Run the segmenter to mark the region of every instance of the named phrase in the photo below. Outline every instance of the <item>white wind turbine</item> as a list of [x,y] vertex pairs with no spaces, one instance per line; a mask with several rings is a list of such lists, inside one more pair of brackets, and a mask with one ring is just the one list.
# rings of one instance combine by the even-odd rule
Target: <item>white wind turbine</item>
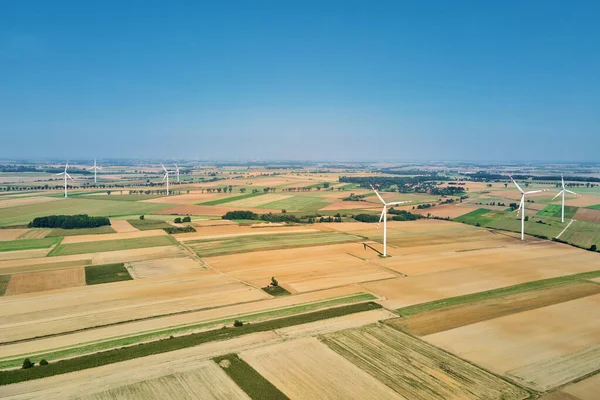
[[66,198],[68,197],[67,190],[67,177],[71,179],[71,180],[75,180],[67,173],[68,166],[68,162],[67,160],[64,171],[54,175],[64,175],[64,197]]
[[513,177],[509,175],[510,178],[515,185],[519,190],[521,193],[521,200],[518,208],[517,215],[518,216],[520,211],[521,213],[521,240],[524,240],[524,232],[525,204],[525,197],[526,195],[538,193],[547,191],[547,189],[539,190],[524,192],[521,188],[516,182],[513,178]]
[[177,177],[177,181],[179,184],[180,180],[180,174],[179,176],[180,170],[178,166],[176,165],[178,164],[174,164],[176,168],[175,173],[176,171]]
[[565,187],[563,175],[561,173],[561,184],[562,190],[555,196],[554,196],[552,200],[553,200],[560,195],[562,195],[562,223],[564,223],[564,219],[565,201],[565,192],[578,196],[580,195],[576,193],[566,189]]
[[96,160],[95,158],[93,167],[92,167],[89,169],[94,171],[94,183],[97,183],[97,171],[102,169],[101,167],[97,166]]
[[173,172],[172,171],[168,171],[162,163],[161,165],[165,172],[165,174],[163,178],[163,182],[166,178],[166,194],[168,197],[169,193],[169,174]]
[[383,208],[382,211],[377,228],[378,230],[380,224],[383,218],[384,224],[383,249],[383,256],[387,258],[387,249],[386,251],[387,243],[387,207],[390,206],[407,203],[411,203],[408,201],[396,202],[386,203],[372,185],[370,185],[373,190],[377,196],[383,204]]

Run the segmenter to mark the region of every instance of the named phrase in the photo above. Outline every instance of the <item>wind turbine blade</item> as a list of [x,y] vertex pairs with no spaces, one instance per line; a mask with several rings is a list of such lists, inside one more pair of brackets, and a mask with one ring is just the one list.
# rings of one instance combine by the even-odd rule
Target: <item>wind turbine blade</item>
[[385,201],[383,199],[375,189],[373,186],[373,185],[370,184],[370,185],[372,189],[383,204],[386,205]]
[[524,195],[522,195],[521,202],[520,200],[519,206],[517,210],[517,217],[519,216],[524,204]]
[[61,175],[65,174],[65,172],[61,172],[61,173],[54,174],[57,175]]
[[168,172],[164,174],[166,175],[163,176],[162,182],[163,181],[167,178]]
[[177,172],[179,170],[178,166],[176,165],[178,164],[174,164],[176,168]]
[[575,195],[579,196],[580,195],[576,193],[569,190],[564,189],[565,191],[565,192]]
[[377,229],[378,229],[385,213],[385,204],[383,209],[382,210],[382,214],[381,212],[380,218],[378,222]]
[[398,201],[400,202],[395,202],[387,203],[388,206],[392,205],[396,205],[401,204],[409,203],[412,201]]
[[72,180],[76,180],[75,179],[71,177],[67,172],[66,175],[66,176]]
[[525,192],[524,194],[528,195],[531,194],[539,193],[548,191],[548,189],[542,189],[544,190],[540,190]]
[[507,175],[509,176],[511,180],[514,184],[519,190],[522,194],[523,192],[523,190],[521,188],[516,182],[511,175]]
[[168,173],[168,171],[162,163],[161,165],[164,170],[164,171]]
[[552,199],[553,200],[557,197],[563,193],[564,189],[562,190],[555,195]]
[[562,187],[563,191],[565,189],[564,182],[564,178],[562,174],[561,175],[561,179]]

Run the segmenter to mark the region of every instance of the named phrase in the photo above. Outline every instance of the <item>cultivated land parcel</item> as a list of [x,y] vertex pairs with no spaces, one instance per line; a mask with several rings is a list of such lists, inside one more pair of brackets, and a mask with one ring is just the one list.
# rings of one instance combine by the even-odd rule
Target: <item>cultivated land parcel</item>
[[[123,398],[244,399],[273,398],[498,399],[557,398],[593,399],[597,393],[600,364],[600,253],[584,250],[599,242],[599,188],[581,186],[582,197],[568,199],[565,224],[560,221],[561,205],[545,192],[526,205],[527,240],[519,241],[520,223],[510,205],[520,197],[501,181],[455,180],[465,189],[458,192],[435,192],[452,185],[440,179],[434,186],[398,194],[396,183],[381,192],[386,201],[413,201],[398,208],[426,218],[408,221],[388,221],[387,250],[391,257],[381,258],[383,233],[376,223],[357,222],[352,216],[363,214],[380,215],[380,202],[371,192],[339,177],[397,178],[395,173],[340,168],[316,169],[232,169],[206,166],[184,174],[170,196],[146,184],[147,176],[127,167],[118,167],[104,183],[130,187],[78,188],[65,200],[54,189],[0,191],[0,338],[0,398],[73,398],[102,399]],[[36,216],[85,213],[110,218],[111,226],[84,229],[30,228],[26,225]],[[229,211],[253,211],[258,219],[222,220],[220,216]],[[274,297],[264,290],[274,279],[290,295]],[[168,234],[164,229],[190,227],[196,232]],[[528,188],[549,187],[547,182],[527,179]],[[21,369],[25,357],[36,363],[32,369]],[[191,222],[173,222],[188,215]],[[557,236],[568,244],[549,240]],[[408,168],[406,178],[416,176]]]

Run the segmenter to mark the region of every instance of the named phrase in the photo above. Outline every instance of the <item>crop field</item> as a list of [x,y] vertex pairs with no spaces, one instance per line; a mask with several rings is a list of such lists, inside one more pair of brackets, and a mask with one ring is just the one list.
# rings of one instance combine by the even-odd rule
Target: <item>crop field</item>
[[299,232],[287,233],[252,235],[239,236],[211,239],[186,241],[186,244],[197,253],[200,257],[209,257],[263,250],[313,246],[337,243],[342,243],[360,240],[356,236],[335,232],[325,232],[317,231],[303,233]]
[[49,228],[35,228],[31,229],[27,229],[23,234],[19,236],[19,239],[37,239],[46,237],[46,236],[53,230]]
[[116,233],[116,232],[99,235],[91,234],[87,234],[65,237],[60,244],[69,244],[91,242],[96,242],[111,241],[131,239],[140,239],[150,237],[163,236],[167,236],[167,233],[163,230],[148,230],[144,231],[139,231],[124,233]]
[[229,354],[213,359],[225,373],[240,387],[254,399],[261,398],[277,400],[286,400],[288,398],[244,361],[235,354]]
[[266,194],[259,192],[257,193],[249,193],[238,195],[231,195],[223,194],[219,198],[217,194],[215,199],[200,203],[196,203],[207,206],[218,205],[226,203],[234,202],[262,196]]
[[252,208],[261,206],[265,204],[286,199],[287,199],[293,196],[290,194],[275,194],[271,193],[269,194],[263,194],[246,197],[240,199],[238,198],[242,196],[237,196],[238,199],[232,201],[227,203],[228,206],[240,208],[248,207]]
[[141,231],[150,230],[155,230],[173,227],[170,224],[163,220],[151,219],[146,219],[142,220],[138,219],[134,219],[126,220],[127,223],[137,230]]
[[299,211],[310,207],[311,206],[322,202],[324,200],[322,198],[314,196],[294,195],[283,199],[267,203],[261,205],[260,208],[275,209],[285,209],[291,211],[297,210]]
[[560,239],[587,249],[594,244],[600,249],[600,223],[581,221],[576,221],[561,235]]
[[594,400],[598,397],[598,393],[600,389],[600,374],[596,374],[596,375],[575,383],[570,384],[555,391],[549,393],[539,398],[542,400]]
[[11,276],[9,275],[0,275],[0,296],[2,296],[4,295],[9,283]]
[[409,335],[382,324],[372,324],[360,328],[341,331],[325,335],[322,340],[329,347],[352,363],[387,385],[405,398],[421,400],[432,399],[471,399],[475,400],[487,398],[504,399],[523,399],[528,397],[529,393],[479,368]]
[[156,236],[117,240],[96,241],[64,244],[60,244],[52,250],[49,256],[61,256],[81,254],[92,253],[98,253],[112,251],[135,249],[149,247],[169,246],[177,243],[174,239],[169,236],[161,235],[163,236]]
[[142,278],[179,273],[187,272],[191,270],[200,269],[205,269],[198,261],[188,257],[180,257],[178,258],[168,258],[140,261],[136,261],[129,263],[133,274],[136,278]]
[[539,391],[546,391],[600,369],[600,344],[597,340],[600,336],[600,295],[593,295],[561,303],[497,318],[426,336],[423,338],[428,342],[501,374],[507,375],[526,386]]
[[21,229],[16,228],[14,229],[0,229],[0,241],[10,241],[15,240],[28,232],[31,229],[25,229],[27,228]]
[[132,279],[129,273],[123,264],[109,264],[105,265],[85,266],[85,281],[87,285],[91,285],[107,283],[130,280]]
[[473,211],[453,219],[455,220],[453,221],[466,223],[472,225],[476,225],[478,224],[482,226],[489,224],[495,220],[501,218],[503,214],[499,212],[490,210],[485,208],[480,208]]
[[[537,216],[546,217],[552,217],[561,218],[562,213],[562,209],[561,205],[551,204],[536,213]],[[565,219],[569,219],[573,218],[578,209],[577,207],[569,206],[565,206]]]
[[102,234],[117,233],[111,226],[103,226],[101,227],[93,228],[71,229],[66,229],[54,228],[44,237],[63,237],[85,235],[97,235]]
[[42,238],[40,239],[26,239],[7,241],[0,241],[0,252],[13,251],[27,250],[38,249],[44,249],[49,248],[56,244],[60,243],[62,238]]
[[579,208],[574,217],[574,219],[582,221],[592,222],[599,223],[600,225],[600,209],[580,208]]
[[27,293],[47,291],[49,290],[67,288],[81,286],[85,285],[85,277],[83,268],[68,268],[70,269],[55,270],[16,274],[11,276],[10,280],[6,289],[5,295],[15,295]]
[[141,399],[155,400],[174,399],[188,400],[199,399],[215,400],[236,399],[244,400],[250,398],[214,363],[206,360],[189,371],[177,373],[116,388],[79,398],[83,400]]
[[341,356],[329,349],[315,338],[307,338],[259,348],[240,353],[240,358],[245,361],[289,398],[318,398],[337,399],[360,398],[404,399],[388,387]]
[[38,196],[33,197],[24,197],[20,198],[4,199],[0,200],[0,209],[3,209],[16,207],[30,205],[46,203],[59,200],[57,198]]
[[109,222],[111,222],[111,226],[116,232],[121,233],[127,233],[134,232],[138,231],[138,229],[134,227],[126,220],[121,220],[113,219]]
[[0,209],[0,226],[23,224],[27,224],[36,217],[49,215],[72,214],[87,214],[93,216],[111,216],[149,213],[169,207],[169,205],[144,202],[119,202],[103,200],[98,200],[83,198],[77,198],[60,199],[56,201],[18,206],[4,209]]

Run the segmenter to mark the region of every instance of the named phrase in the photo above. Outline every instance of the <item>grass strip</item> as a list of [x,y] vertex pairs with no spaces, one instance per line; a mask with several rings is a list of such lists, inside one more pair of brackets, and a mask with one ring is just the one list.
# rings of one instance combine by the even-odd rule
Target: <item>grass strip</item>
[[51,238],[28,239],[5,241],[0,241],[0,252],[9,251],[29,250],[34,249],[39,249],[48,248],[54,245],[59,243],[62,239],[62,237],[55,237]]
[[63,360],[52,362],[48,365],[25,369],[10,370],[0,372],[0,385],[4,385],[52,376],[100,366],[151,355],[177,350],[202,344],[208,342],[226,340],[252,333],[268,331],[317,321],[382,308],[378,303],[368,302],[317,311],[312,313],[304,314],[232,328],[224,328],[156,341],[148,343],[142,343],[135,346],[120,348]]
[[240,358],[236,353],[230,353],[213,359],[236,384],[253,400],[285,400],[289,398],[284,394],[246,362]]
[[589,279],[600,277],[600,270],[598,270],[553,278],[529,282],[521,284],[460,296],[447,298],[406,307],[395,310],[402,316],[409,316],[420,313],[452,306],[473,302],[509,295],[542,288],[573,281]]
[[235,201],[253,197],[254,197],[266,194],[265,193],[259,192],[255,193],[249,193],[242,195],[230,197],[226,197],[210,201],[199,203],[197,204],[202,205],[207,205],[209,206],[222,204]]
[[[47,360],[53,360],[80,356],[125,346],[129,346],[174,335],[183,335],[191,331],[219,326],[232,325],[236,319],[248,323],[255,323],[311,312],[325,308],[351,304],[376,299],[373,295],[366,293],[361,293],[353,295],[328,300],[302,304],[287,308],[270,310],[251,314],[234,315],[218,320],[213,320],[191,325],[180,326],[167,329],[160,329],[143,333],[139,335],[116,337],[106,341],[83,344],[77,347],[72,346],[58,349],[37,355],[34,359],[39,361],[43,358]],[[31,357],[28,353],[18,357],[14,357],[0,361],[0,369],[13,368],[20,366],[25,357]],[[127,323],[132,321],[123,321]]]
[[4,295],[9,283],[11,276],[12,275],[0,275],[0,296],[2,296]]
[[85,268],[86,285],[91,285],[122,281],[131,280],[133,279],[125,267],[123,263],[118,263],[114,264],[110,264],[87,266]]

